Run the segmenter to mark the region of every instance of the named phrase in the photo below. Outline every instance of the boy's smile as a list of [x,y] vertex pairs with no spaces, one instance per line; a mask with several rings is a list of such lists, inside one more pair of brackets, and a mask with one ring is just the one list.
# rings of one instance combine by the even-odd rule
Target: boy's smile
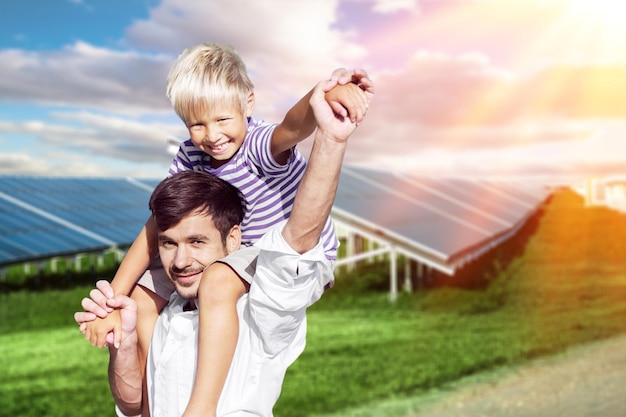
[[[197,146],[204,151],[205,150],[201,148],[207,147],[209,150],[205,152],[215,159],[220,156],[224,155],[228,155],[230,149],[234,146],[234,141],[226,139],[226,141],[222,141],[217,144],[212,144],[208,141],[201,144],[203,146]],[[228,156],[227,159],[231,159]]]

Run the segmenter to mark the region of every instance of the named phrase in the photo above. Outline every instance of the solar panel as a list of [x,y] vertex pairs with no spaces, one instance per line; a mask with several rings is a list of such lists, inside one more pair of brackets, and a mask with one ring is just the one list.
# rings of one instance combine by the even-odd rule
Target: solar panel
[[[121,178],[60,178],[44,177],[0,176],[0,263],[9,263],[73,253],[100,250],[114,246],[126,247],[132,243],[150,214],[147,205],[152,187]],[[150,180],[149,184],[159,182]]]
[[344,166],[333,211],[335,220],[352,229],[361,230],[401,249],[406,254],[448,273],[463,262],[512,233],[526,220],[549,195],[548,190],[543,188],[529,189],[510,182],[481,181],[456,178],[427,178],[397,175],[392,173]]
[[[471,258],[515,232],[549,195],[548,189],[521,182],[410,176],[346,166],[342,172],[333,211],[335,221],[366,235],[375,236],[397,247],[414,258],[444,271],[451,271],[465,258]],[[147,205],[150,193],[161,179],[76,178],[0,176],[0,264],[72,253],[98,250],[115,245],[125,247],[132,243],[150,214]]]

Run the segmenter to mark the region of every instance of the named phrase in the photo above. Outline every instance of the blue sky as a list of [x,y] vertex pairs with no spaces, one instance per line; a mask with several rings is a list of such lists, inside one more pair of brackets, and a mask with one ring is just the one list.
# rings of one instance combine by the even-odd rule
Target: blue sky
[[[606,0],[373,0],[265,1],[219,0],[191,2],[184,0],[11,0],[4,3],[0,23],[0,174],[83,176],[165,176],[171,157],[166,151],[168,138],[186,139],[186,132],[165,97],[165,78],[173,60],[185,48],[206,40],[231,44],[242,54],[256,88],[256,117],[278,122],[292,104],[337,67],[366,68],[378,88],[366,120],[352,138],[347,163],[381,169],[407,171],[422,175],[503,176],[530,176],[547,179],[624,174],[626,115],[626,33],[620,18],[626,10],[620,3]],[[306,155],[310,144],[307,140],[299,146]]]
[[149,8],[157,4],[157,1],[139,0],[108,0],[90,1],[48,0],[44,2],[37,0],[10,0],[4,2],[0,23],[3,32],[0,47],[36,50],[55,50],[79,40],[97,45],[114,47],[124,35],[124,31],[134,20],[147,18]]

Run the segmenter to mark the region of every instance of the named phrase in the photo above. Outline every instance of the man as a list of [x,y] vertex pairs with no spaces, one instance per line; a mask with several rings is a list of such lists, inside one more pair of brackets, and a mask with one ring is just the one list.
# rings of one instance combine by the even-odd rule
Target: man
[[[306,331],[306,308],[320,298],[326,285],[332,280],[332,272],[325,260],[324,248],[319,240],[334,200],[347,140],[358,124],[334,114],[324,99],[324,93],[334,84],[328,80],[313,91],[311,102],[318,126],[306,171],[298,190],[290,218],[267,233],[257,244],[260,249],[255,275],[248,292],[239,298],[236,305],[239,323],[237,348],[218,404],[217,415],[240,416],[271,416],[273,407],[279,396],[286,369],[304,351]],[[161,314],[155,326],[144,378],[137,348],[136,305],[129,297],[119,295],[109,301],[109,306],[120,309],[122,320],[122,343],[118,346],[110,346],[109,381],[119,415],[179,416],[184,412],[190,397],[196,368],[198,312],[196,301],[204,268],[239,247],[240,233],[237,219],[226,219],[221,215],[233,210],[215,208],[216,201],[227,207],[232,204],[233,190],[220,188],[215,178],[199,172],[188,172],[185,179],[176,175],[163,181],[155,190],[151,198],[151,209],[159,227],[159,252],[165,268],[177,291]],[[99,282],[99,289],[107,293],[106,282]],[[360,104],[364,115],[368,100],[364,99]],[[233,282],[246,290],[249,286],[244,282]],[[147,395],[141,389],[145,382]],[[199,303],[200,313],[202,309],[202,296]]]

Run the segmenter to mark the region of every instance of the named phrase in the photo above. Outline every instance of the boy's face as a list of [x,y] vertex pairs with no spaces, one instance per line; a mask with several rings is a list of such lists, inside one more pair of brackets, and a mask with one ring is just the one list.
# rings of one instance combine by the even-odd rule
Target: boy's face
[[177,224],[165,231],[159,231],[158,238],[159,254],[165,270],[169,278],[174,285],[178,293],[184,298],[190,299],[197,297],[199,284],[205,267],[217,260],[224,257],[228,252],[227,246],[233,248],[238,246],[238,242],[230,240],[237,239],[236,232],[232,232],[227,238],[226,246],[222,240],[219,230],[214,226],[212,217],[203,213],[191,213],[185,217]]
[[186,121],[187,127],[189,131],[190,137],[194,145],[211,157],[211,166],[215,168],[222,165],[231,159],[243,144],[247,130],[247,118],[251,113],[253,101],[248,101],[248,110],[246,115],[241,114],[241,110],[232,106],[216,104],[210,108],[193,115],[190,120]]

